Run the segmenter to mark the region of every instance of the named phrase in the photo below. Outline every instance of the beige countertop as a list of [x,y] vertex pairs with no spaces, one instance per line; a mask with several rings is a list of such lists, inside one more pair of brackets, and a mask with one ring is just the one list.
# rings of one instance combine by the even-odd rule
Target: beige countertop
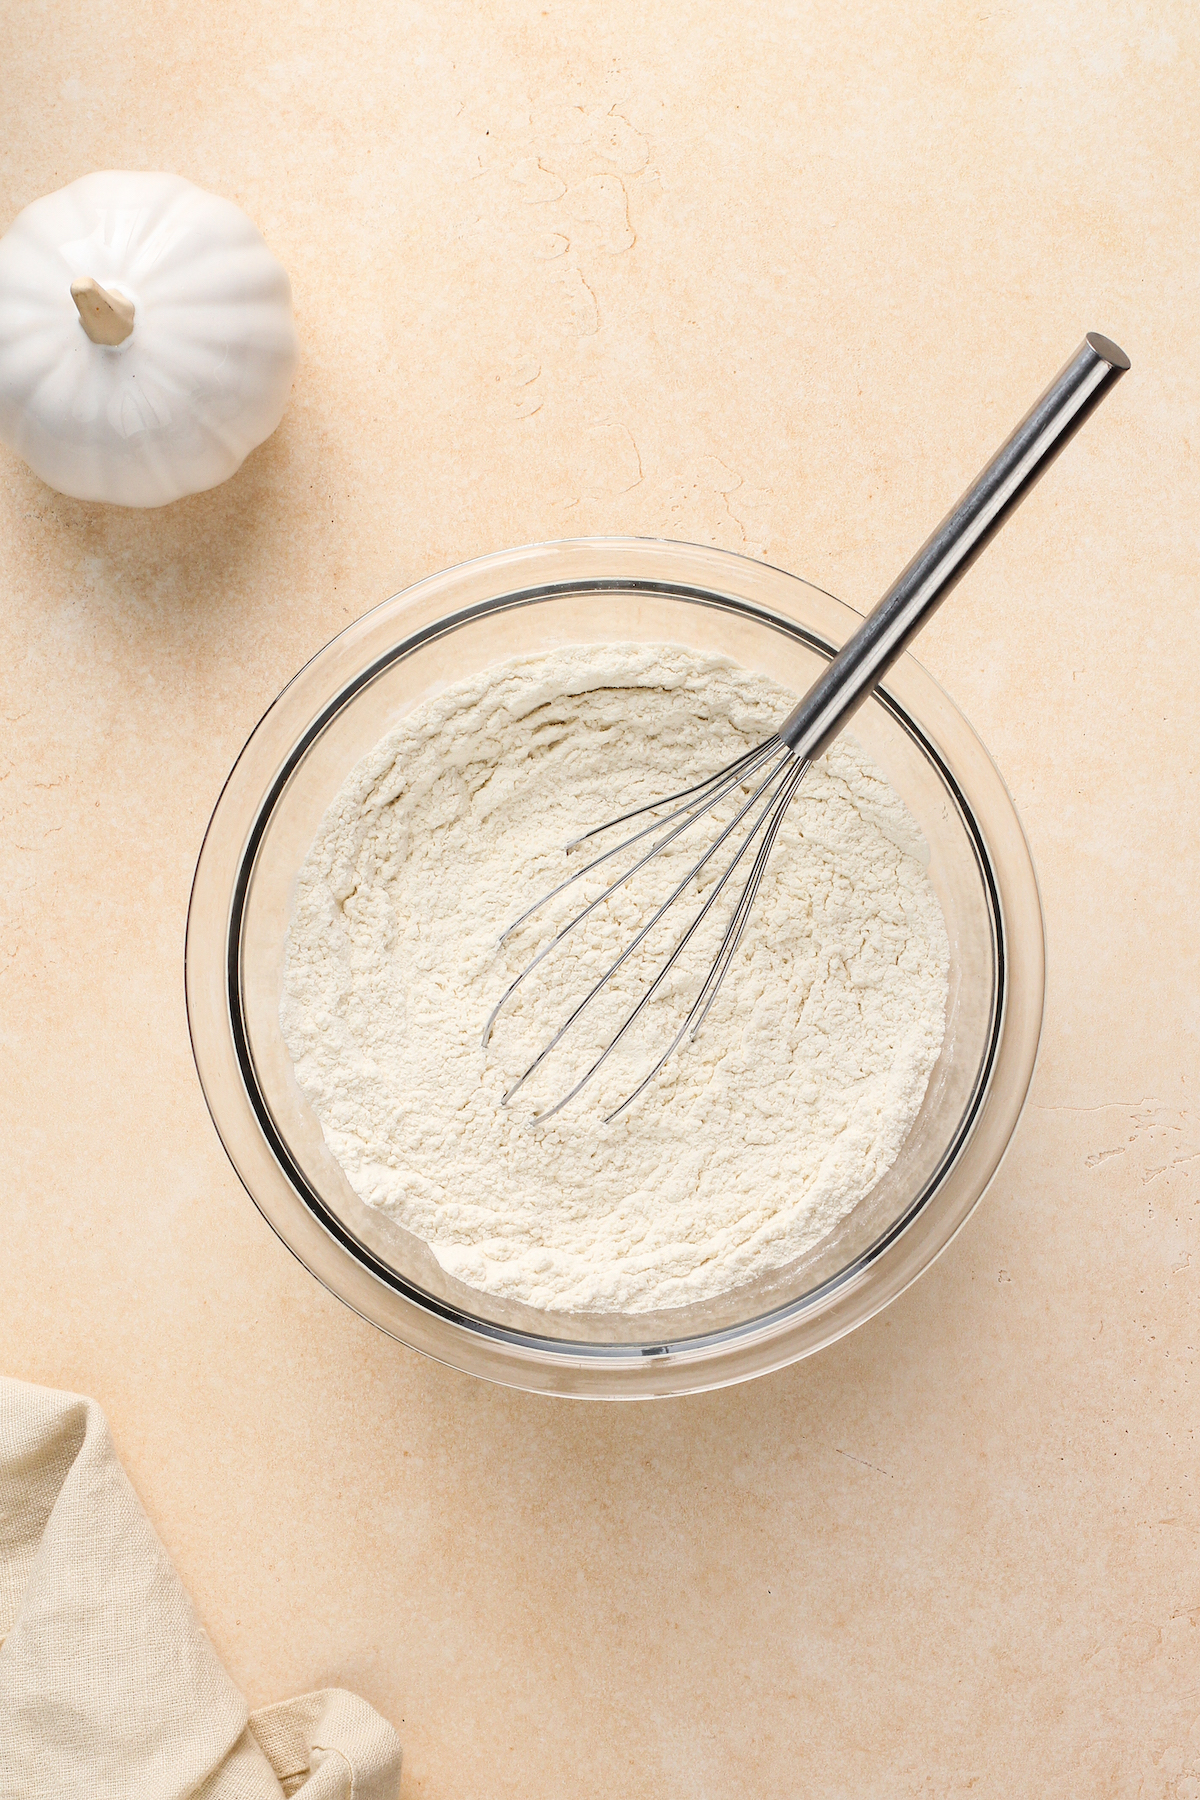
[[[1195,1367],[1200,1265],[1197,959],[1197,16],[1189,0],[761,6],[663,1],[147,5],[4,9],[2,216],[95,167],[170,168],[241,203],[291,272],[304,354],[282,427],[229,484],[156,513],[110,511],[62,499],[4,452],[0,952],[5,1190],[0,1335],[7,1372],[92,1394],[221,1654],[253,1705],[330,1683],[354,1687],[396,1722],[406,1747],[405,1800],[622,1794],[628,1800],[1063,1796],[1193,1800],[1200,1794],[1200,1618]],[[180,974],[188,888],[205,823],[229,764],[279,687],[338,627],[423,573],[504,544],[604,531],[666,535],[746,549],[866,606],[1089,327],[1125,345],[1135,368],[928,631],[920,652],[989,744],[1021,810],[1043,886],[1051,965],[1041,1065],[1009,1158],[974,1218],[930,1273],[882,1316],[821,1356],[741,1389],[643,1408],[590,1407],[509,1393],[444,1370],[387,1340],[322,1292],[272,1236],[226,1164],[191,1065]]]

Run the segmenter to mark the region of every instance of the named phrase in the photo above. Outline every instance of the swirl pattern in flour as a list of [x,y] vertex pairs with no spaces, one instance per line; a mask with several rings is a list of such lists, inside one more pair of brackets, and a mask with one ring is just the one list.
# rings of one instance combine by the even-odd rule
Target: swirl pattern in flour
[[[544,1128],[526,1129],[530,1106],[500,1098],[577,999],[696,852],[688,841],[602,905],[518,993],[485,1055],[479,1032],[500,991],[581,901],[601,891],[590,877],[498,952],[499,931],[564,873],[563,844],[598,821],[684,786],[768,736],[795,697],[763,676],[682,646],[584,645],[514,660],[457,683],[421,704],[353,770],[324,820],[301,873],[289,934],[282,1024],[300,1084],[355,1192],[427,1242],[444,1269],[473,1287],[552,1311],[631,1313],[701,1301],[789,1263],[825,1236],[891,1167],[919,1110],[944,1037],[949,957],[946,929],[911,815],[853,738],[844,736],[807,776],[790,807],[735,965],[697,1041],[683,1046],[638,1103],[609,1126],[602,1117],[638,1080],[687,1006],[715,945],[703,932],[593,1086]],[[554,1099],[601,1046],[691,914],[676,911],[539,1074],[531,1103]]]

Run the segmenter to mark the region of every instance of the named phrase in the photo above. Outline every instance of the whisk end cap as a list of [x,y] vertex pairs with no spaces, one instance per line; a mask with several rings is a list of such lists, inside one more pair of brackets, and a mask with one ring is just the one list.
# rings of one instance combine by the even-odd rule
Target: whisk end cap
[[1122,372],[1128,371],[1131,366],[1129,356],[1112,340],[1098,332],[1090,331],[1086,334],[1086,342],[1100,357],[1114,368]]

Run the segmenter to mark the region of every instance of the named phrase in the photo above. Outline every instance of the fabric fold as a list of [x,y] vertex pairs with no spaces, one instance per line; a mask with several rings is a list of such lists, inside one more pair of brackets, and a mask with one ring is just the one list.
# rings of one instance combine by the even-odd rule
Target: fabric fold
[[358,1697],[332,1689],[272,1706],[250,1720],[244,1699],[222,1666],[120,1463],[104,1415],[93,1400],[0,1378],[0,1800],[224,1800],[271,1800],[300,1792],[312,1800],[396,1800],[401,1752],[393,1728]]

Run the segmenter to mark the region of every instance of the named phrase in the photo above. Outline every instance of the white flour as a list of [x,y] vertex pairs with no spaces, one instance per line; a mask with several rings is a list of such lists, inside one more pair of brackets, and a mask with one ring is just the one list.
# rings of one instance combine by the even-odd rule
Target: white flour
[[[794,698],[776,684],[714,657],[676,647],[586,646],[518,660],[456,684],[418,707],[356,767],[326,816],[301,874],[289,937],[283,1027],[301,1086],[354,1190],[428,1243],[444,1269],[473,1287],[554,1311],[644,1311],[710,1297],[791,1261],[827,1234],[893,1163],[918,1112],[944,1036],[948,937],[910,814],[855,741],[845,736],[806,778],[791,805],[735,965],[697,1041],[684,1044],[635,1106],[609,1126],[602,1118],[638,1081],[676,1030],[715,944],[695,941],[634,1035],[576,1101],[543,1128],[525,1129],[531,1110],[556,1100],[603,1047],[638,986],[617,982],[507,1109],[500,1096],[645,917],[649,894],[664,895],[672,864],[606,901],[518,993],[484,1053],[481,1026],[506,985],[561,922],[601,888],[591,876],[498,952],[499,931],[581,860],[561,847],[584,828],[685,785],[770,734]],[[675,939],[644,945],[654,969]]]

